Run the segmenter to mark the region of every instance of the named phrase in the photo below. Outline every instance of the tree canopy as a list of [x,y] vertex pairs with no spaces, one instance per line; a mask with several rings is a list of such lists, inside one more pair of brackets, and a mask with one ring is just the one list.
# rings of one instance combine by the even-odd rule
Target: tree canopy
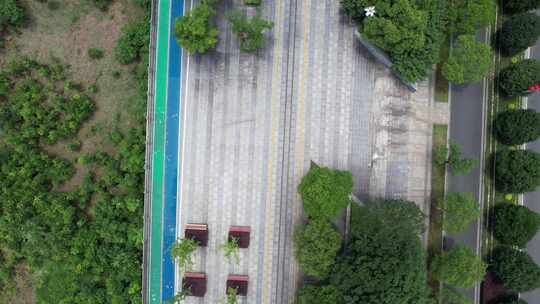
[[176,18],[174,26],[174,33],[179,44],[191,53],[198,53],[202,54],[215,47],[218,41],[217,37],[219,33],[218,29],[210,23],[210,19],[217,13],[210,5],[205,2],[202,3],[197,5],[184,16]]
[[540,34],[540,17],[533,13],[521,13],[513,16],[503,23],[502,29],[497,33],[497,41],[503,54],[509,56],[513,56],[525,50],[530,46],[534,45]]
[[462,244],[458,244],[449,251],[441,254],[435,257],[432,263],[432,271],[437,280],[461,288],[469,288],[474,286],[479,281],[483,280],[487,266],[482,260],[470,247]]
[[448,60],[443,66],[442,72],[444,77],[449,81],[456,84],[475,82],[482,80],[490,70],[491,66],[492,53],[490,47],[484,43],[477,41],[474,35],[462,35],[458,37],[455,47]]
[[534,237],[540,227],[540,215],[531,210],[527,207],[513,204],[504,203],[504,204],[495,205],[493,215],[494,219],[493,232],[495,238],[502,244],[518,246],[522,248]]
[[439,208],[445,212],[444,216],[443,227],[446,232],[453,234],[458,233],[466,229],[468,225],[479,217],[481,213],[478,203],[473,197],[472,193],[449,192],[445,199],[439,203]]
[[[385,201],[354,208],[353,220],[351,224],[351,239],[341,256],[336,259],[336,265],[331,277],[331,283],[338,288],[344,302],[354,304],[376,304],[414,303],[419,304],[428,303],[428,295],[425,253],[419,238],[419,234],[417,224],[419,211],[408,207],[397,212],[395,201],[384,207]],[[412,219],[397,223],[398,218]]]
[[245,52],[255,52],[264,47],[266,43],[266,39],[263,32],[267,29],[271,29],[273,26],[273,22],[265,20],[258,16],[256,16],[249,18],[239,11],[235,11],[228,14],[227,17],[231,23],[233,32],[237,33],[240,43],[240,49]]
[[540,0],[505,0],[503,1],[503,5],[504,13],[507,14],[513,14],[526,12],[540,7]]
[[490,267],[494,273],[503,283],[508,289],[518,293],[529,291],[540,287],[540,268],[526,252],[506,246],[501,246],[494,249],[492,261]]
[[520,109],[518,110],[510,110],[498,114],[494,122],[494,130],[498,140],[504,144],[513,145],[519,145],[536,140],[540,137],[540,114],[531,109]]
[[337,215],[338,211],[346,207],[349,201],[349,195],[351,194],[353,185],[351,172],[335,170],[313,164],[307,174],[303,177],[298,189],[302,199],[305,213],[312,218],[327,218],[331,219]]
[[510,193],[521,193],[533,191],[540,183],[540,154],[532,151],[524,150],[512,150],[508,151],[501,151],[496,154],[495,165],[495,178],[497,189],[500,191]]
[[528,87],[540,83],[540,61],[533,59],[526,59],[505,68],[499,73],[499,88],[503,94],[509,97],[524,96],[529,94]]
[[298,290],[296,304],[311,304],[315,303],[324,304],[334,304],[338,303],[339,299],[339,295],[338,291],[336,287],[332,285],[316,285],[306,284]]
[[448,31],[453,34],[475,34],[477,30],[486,26],[495,21],[496,11],[496,4],[494,0],[458,0],[456,1],[448,1],[446,10],[448,23]]
[[433,161],[438,165],[443,166],[447,165],[450,167],[452,175],[467,174],[476,166],[478,162],[477,159],[463,157],[461,151],[459,144],[454,141],[450,141],[449,148],[445,145],[438,146],[434,148],[433,155]]

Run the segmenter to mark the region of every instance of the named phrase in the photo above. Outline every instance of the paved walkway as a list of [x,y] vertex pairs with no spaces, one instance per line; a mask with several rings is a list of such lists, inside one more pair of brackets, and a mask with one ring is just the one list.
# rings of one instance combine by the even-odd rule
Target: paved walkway
[[[216,303],[224,296],[226,274],[248,274],[250,279],[249,295],[242,303],[292,303],[298,274],[292,250],[293,227],[301,215],[301,205],[295,188],[313,160],[322,165],[353,171],[355,179],[355,193],[362,199],[375,196],[403,197],[415,200],[422,208],[429,200],[428,169],[433,108],[428,83],[422,84],[418,93],[412,94],[399,84],[388,71],[379,66],[366,55],[354,39],[354,26],[340,16],[338,0],[309,1],[266,0],[262,15],[274,21],[276,25],[270,34],[272,42],[259,55],[239,54],[237,39],[230,33],[229,25],[221,16],[218,21],[221,29],[221,40],[215,53],[203,56],[190,56],[185,62],[183,120],[183,155],[179,183],[179,237],[183,236],[183,227],[189,222],[208,223],[210,231],[209,247],[197,251],[193,271],[206,271],[208,278],[208,292],[204,299],[190,298],[186,303]],[[225,241],[229,225],[247,225],[252,227],[251,248],[241,251],[241,262],[238,266],[227,263],[218,247]],[[239,7],[243,0],[226,1],[218,10],[222,12],[233,6]],[[250,8],[248,14],[256,13]]]

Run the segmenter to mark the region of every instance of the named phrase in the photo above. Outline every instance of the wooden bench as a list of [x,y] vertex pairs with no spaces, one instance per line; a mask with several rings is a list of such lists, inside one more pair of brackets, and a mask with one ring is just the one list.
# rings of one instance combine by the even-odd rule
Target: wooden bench
[[191,223],[186,225],[185,230],[185,238],[188,239],[192,239],[197,241],[201,247],[206,247],[208,242],[208,229],[207,224],[197,224]]
[[238,243],[238,247],[241,248],[248,248],[250,243],[250,236],[251,228],[248,226],[231,226],[229,230],[229,234],[228,239],[230,242],[232,239],[236,239]]
[[205,273],[187,272],[183,276],[182,286],[183,290],[188,291],[189,296],[200,297],[204,297],[207,287],[207,281]]
[[248,282],[249,280],[247,275],[229,275],[227,281],[226,288],[226,292],[227,290],[228,292],[229,288],[236,289],[237,293],[237,295],[242,296],[246,296],[248,291]]

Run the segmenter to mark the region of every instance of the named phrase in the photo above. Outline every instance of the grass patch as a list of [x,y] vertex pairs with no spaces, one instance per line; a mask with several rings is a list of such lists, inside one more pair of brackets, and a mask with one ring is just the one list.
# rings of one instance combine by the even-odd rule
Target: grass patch
[[[428,265],[430,265],[432,259],[442,251],[443,239],[443,214],[437,207],[439,201],[445,198],[445,179],[446,167],[433,164],[432,166],[431,183],[431,199],[429,225],[428,246]],[[438,146],[447,144],[447,139],[448,125],[444,124],[433,124],[433,134],[432,147],[433,149]],[[434,280],[430,272],[429,271],[428,281],[435,295],[438,294],[440,285],[438,281]]]
[[447,60],[449,56],[450,50],[450,46],[449,39],[446,39],[445,43],[441,44],[440,55],[440,60],[436,67],[435,89],[435,93],[434,97],[436,102],[448,102],[449,96],[449,83],[442,74],[442,66]]

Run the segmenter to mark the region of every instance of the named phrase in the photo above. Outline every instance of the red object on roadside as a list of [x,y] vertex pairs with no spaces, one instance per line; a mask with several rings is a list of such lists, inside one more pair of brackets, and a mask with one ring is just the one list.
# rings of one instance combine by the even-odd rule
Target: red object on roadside
[[249,246],[250,240],[250,236],[251,228],[248,226],[231,226],[229,230],[229,235],[228,240],[231,241],[232,239],[236,239],[238,243],[238,247],[241,248],[248,248]]
[[190,296],[199,297],[204,297],[207,287],[207,282],[205,273],[186,272],[183,279],[182,284],[183,290],[188,290]]
[[528,91],[536,91],[540,90],[540,84],[535,84],[537,85],[533,85],[528,87]]
[[247,275],[229,275],[227,281],[226,287],[228,292],[229,288],[236,289],[237,293],[237,295],[242,296],[246,296],[248,291],[248,282],[249,280]]
[[197,241],[201,247],[206,247],[208,242],[208,229],[207,224],[187,224],[185,230],[185,238],[188,239],[192,239]]

